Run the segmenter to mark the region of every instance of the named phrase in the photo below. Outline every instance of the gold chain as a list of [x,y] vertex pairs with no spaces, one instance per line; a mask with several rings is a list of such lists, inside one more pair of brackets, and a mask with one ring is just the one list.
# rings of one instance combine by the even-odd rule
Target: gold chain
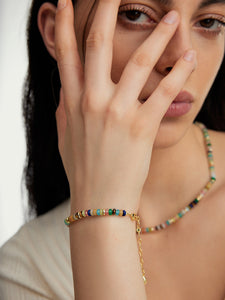
[[142,247],[141,230],[140,217],[138,215],[134,214],[128,214],[130,217],[132,221],[136,221],[136,230],[138,234],[138,251],[140,259],[140,263],[142,272],[142,276],[144,281],[144,284],[147,284],[147,280],[145,274],[144,265],[143,254]]

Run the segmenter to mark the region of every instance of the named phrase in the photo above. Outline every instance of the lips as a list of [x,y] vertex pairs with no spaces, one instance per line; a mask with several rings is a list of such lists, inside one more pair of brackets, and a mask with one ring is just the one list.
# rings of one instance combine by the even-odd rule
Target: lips
[[188,92],[187,91],[183,91],[181,92],[180,92],[174,100],[173,103],[192,103],[194,100],[193,96]]
[[167,111],[164,116],[165,117],[179,117],[186,114],[191,110],[194,99],[192,95],[186,91],[181,91],[170,105]]
[[[165,117],[178,117],[186,114],[191,110],[192,104],[194,100],[193,96],[188,92],[186,91],[181,91],[176,97],[170,105],[167,111],[164,116]],[[141,101],[144,102],[148,99],[145,99]]]

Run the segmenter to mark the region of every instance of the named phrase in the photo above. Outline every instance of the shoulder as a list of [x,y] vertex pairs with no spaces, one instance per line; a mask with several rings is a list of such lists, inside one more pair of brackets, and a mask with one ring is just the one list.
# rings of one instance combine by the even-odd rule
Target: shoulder
[[72,299],[73,287],[70,257],[69,232],[63,222],[64,218],[68,215],[69,209],[69,202],[67,201],[46,214],[35,219],[24,225],[0,250],[0,288],[2,289],[3,282],[10,282],[22,288],[35,291],[35,292],[46,296],[59,294],[63,295],[62,300],[67,294],[67,299]]

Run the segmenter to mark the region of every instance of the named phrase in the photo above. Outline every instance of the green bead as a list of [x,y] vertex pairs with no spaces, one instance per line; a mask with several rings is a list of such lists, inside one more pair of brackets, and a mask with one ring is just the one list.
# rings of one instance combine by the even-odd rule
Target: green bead
[[193,202],[196,204],[200,203],[199,202],[198,198],[197,200],[196,198]]
[[112,209],[109,209],[109,215],[112,215]]

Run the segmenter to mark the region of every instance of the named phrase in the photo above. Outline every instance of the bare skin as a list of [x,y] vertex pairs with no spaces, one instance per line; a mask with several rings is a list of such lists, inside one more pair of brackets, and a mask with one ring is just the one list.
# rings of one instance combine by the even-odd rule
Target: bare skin
[[[205,19],[213,14],[225,16],[225,7],[222,3],[198,9],[200,1],[174,1],[174,6],[162,9],[151,3],[160,16],[171,9],[175,9],[179,14],[174,24],[166,25],[161,23],[147,41],[147,38],[153,29],[127,31],[125,25],[117,24],[113,44],[112,84],[110,80],[110,54],[113,26],[108,20],[115,18],[115,12],[121,1],[100,1],[102,8],[98,10],[95,18],[96,6],[89,17],[86,32],[78,32],[76,45],[74,33],[71,28],[72,18],[70,3],[63,10],[59,10],[56,17],[56,39],[50,44],[51,38],[45,33],[46,23],[42,22],[47,6],[43,6],[39,18],[39,27],[49,52],[58,61],[62,84],[61,102],[56,115],[59,135],[59,148],[71,187],[71,211],[84,209],[88,207],[116,207],[138,212],[141,218],[142,226],[156,225],[171,217],[193,200],[208,180],[209,175],[204,142],[200,129],[193,125],[193,121],[201,107],[222,62],[224,51],[224,29],[217,35],[213,35],[199,29],[199,18]],[[225,219],[224,212],[225,174],[224,170],[225,134],[209,130],[214,150],[215,163],[218,180],[201,203],[176,224],[163,231],[142,237],[145,269],[149,283],[146,287],[146,296],[141,281],[133,275],[138,259],[132,236],[128,255],[126,245],[120,244],[124,257],[115,248],[112,252],[119,260],[112,265],[107,265],[112,275],[108,280],[112,280],[115,289],[120,288],[119,297],[114,290],[110,292],[111,298],[103,288],[107,283],[107,276],[93,266],[93,270],[89,268],[90,278],[79,261],[87,260],[91,253],[79,254],[91,246],[91,238],[88,244],[82,238],[82,234],[89,237],[88,228],[93,227],[101,247],[93,255],[98,261],[98,252],[105,248],[110,258],[111,243],[101,240],[102,232],[113,236],[120,240],[123,236],[112,229],[112,225],[103,220],[98,224],[92,220],[78,224],[71,229],[71,248],[75,289],[78,294],[78,299],[86,299],[91,296],[83,292],[85,281],[88,277],[92,299],[100,299],[98,292],[101,287],[102,299],[124,299],[146,299],[204,299],[223,299],[225,294],[225,250],[224,233]],[[187,90],[195,97],[191,112],[179,118],[167,118],[163,117],[168,107],[180,90]],[[75,11],[75,28],[84,28],[84,20],[80,20],[84,3],[77,1],[79,10]],[[83,78],[82,34],[88,39],[84,74],[89,74]],[[121,266],[123,259],[134,261],[134,269],[124,268],[123,276],[115,270]],[[114,222],[113,228],[124,228],[124,235],[131,235],[131,224]],[[188,49],[194,49],[197,54],[197,67],[195,58],[191,61],[184,61],[184,55]],[[95,29],[108,37],[103,45],[91,35]],[[125,278],[132,283],[130,287],[121,289],[119,282]],[[107,120],[108,127],[103,131],[101,120]],[[136,100],[150,97],[143,105]],[[82,118],[85,118],[87,132],[83,130]],[[99,281],[90,282],[98,273]],[[134,57],[135,64],[127,64]],[[140,5],[139,1],[128,1]],[[75,271],[82,268],[82,274]],[[51,5],[47,8],[55,12]],[[137,49],[136,56],[132,53]],[[91,163],[85,165],[85,160]],[[87,1],[90,8],[91,1]],[[93,246],[97,247],[93,240]]]

